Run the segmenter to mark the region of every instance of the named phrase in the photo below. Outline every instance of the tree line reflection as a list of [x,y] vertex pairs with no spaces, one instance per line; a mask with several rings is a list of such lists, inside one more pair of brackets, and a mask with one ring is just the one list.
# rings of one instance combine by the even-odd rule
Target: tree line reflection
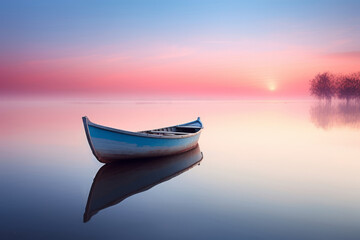
[[319,102],[310,107],[310,114],[311,120],[314,124],[316,126],[323,129],[327,130],[337,127],[360,128],[360,102],[340,102],[336,103],[326,102]]

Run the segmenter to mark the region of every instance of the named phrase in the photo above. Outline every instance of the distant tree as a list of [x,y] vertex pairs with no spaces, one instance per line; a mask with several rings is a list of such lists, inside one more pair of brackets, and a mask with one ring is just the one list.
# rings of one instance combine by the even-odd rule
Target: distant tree
[[359,103],[360,101],[360,72],[356,72],[358,73],[354,73],[353,75],[355,79],[356,83],[356,92],[357,90],[356,98]]
[[347,103],[351,100],[354,99],[360,99],[360,73],[354,73],[356,74],[344,75],[337,78],[336,83],[337,95],[339,99],[346,99]]
[[329,101],[331,101],[332,97],[334,97],[336,93],[336,87],[334,77],[333,75],[327,72],[316,75],[314,79],[310,80],[310,94],[320,99],[325,99]]

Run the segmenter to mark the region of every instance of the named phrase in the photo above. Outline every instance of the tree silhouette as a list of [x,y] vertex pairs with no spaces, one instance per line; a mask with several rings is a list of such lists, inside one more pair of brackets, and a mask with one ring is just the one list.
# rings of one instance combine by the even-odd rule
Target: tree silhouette
[[334,75],[328,72],[327,72],[316,75],[314,79],[310,80],[310,94],[320,99],[325,99],[329,101],[335,96],[339,99],[346,100],[347,104],[348,102],[354,99],[360,104],[360,72],[351,74],[344,75],[340,74],[338,75]]
[[331,101],[332,97],[334,97],[336,92],[336,87],[334,77],[333,75],[327,72],[324,73],[316,75],[314,79],[310,80],[310,94],[320,99],[325,99],[329,101]]
[[339,99],[346,99],[347,103],[352,99],[359,99],[360,97],[360,73],[356,73],[354,74],[341,76],[337,79],[336,83],[337,87],[337,95]]

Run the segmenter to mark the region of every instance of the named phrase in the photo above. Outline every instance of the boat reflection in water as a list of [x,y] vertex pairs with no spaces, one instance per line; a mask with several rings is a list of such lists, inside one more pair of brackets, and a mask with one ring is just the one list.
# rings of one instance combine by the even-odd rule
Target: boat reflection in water
[[95,177],[89,194],[84,216],[84,222],[89,221],[91,217],[101,210],[116,204],[131,196],[149,189],[161,183],[171,179],[190,169],[197,164],[199,164],[203,157],[203,156],[198,145],[196,148],[187,152],[181,154],[153,159],[144,159],[128,162],[107,164],[101,167],[98,171]]

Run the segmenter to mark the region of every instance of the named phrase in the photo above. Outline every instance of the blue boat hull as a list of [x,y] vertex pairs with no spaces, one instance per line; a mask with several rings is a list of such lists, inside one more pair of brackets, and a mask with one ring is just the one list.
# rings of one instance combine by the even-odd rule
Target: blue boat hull
[[84,122],[85,129],[90,146],[94,154],[99,161],[104,163],[117,162],[121,160],[125,160],[139,158],[143,158],[164,156],[176,154],[190,150],[196,147],[200,136],[200,132],[186,136],[173,137],[155,136],[145,134],[133,133],[109,128],[90,123],[86,118]]

